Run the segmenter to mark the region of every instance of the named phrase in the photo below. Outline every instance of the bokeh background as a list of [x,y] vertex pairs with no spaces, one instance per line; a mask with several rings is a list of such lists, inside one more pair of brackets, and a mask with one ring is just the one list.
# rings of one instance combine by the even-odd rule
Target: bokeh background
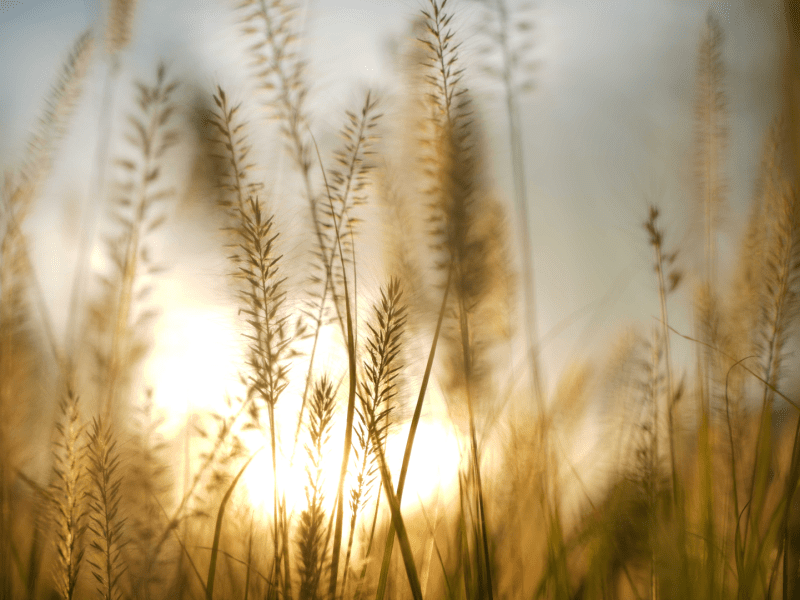
[[[780,3],[769,0],[702,1],[698,0],[539,0],[530,8],[534,89],[519,98],[536,280],[536,296],[545,380],[551,388],[571,362],[605,348],[628,324],[650,324],[658,313],[650,248],[641,225],[653,200],[661,205],[669,244],[681,248],[679,262],[690,280],[703,244],[696,218],[692,175],[694,102],[697,45],[706,14],[713,10],[723,27],[730,134],[724,167],[730,188],[720,241],[722,262],[739,237],[755,185],[761,141],[780,100]],[[186,411],[198,410],[237,390],[236,350],[241,344],[224,278],[228,266],[202,210],[192,205],[191,182],[179,190],[173,222],[157,249],[169,271],[157,284],[154,299],[160,310],[143,376],[175,432],[181,428]],[[421,4],[410,0],[306,0],[302,5],[303,47],[307,53],[312,126],[323,150],[332,147],[343,111],[354,104],[368,86],[391,98],[402,86],[402,49]],[[186,116],[220,83],[237,100],[250,98],[232,2],[201,0],[139,0],[131,45],[121,54],[122,74],[114,102],[114,116],[127,113],[132,81],[149,81],[159,60],[183,83],[180,107]],[[96,63],[88,80],[83,101],[55,161],[55,168],[27,223],[35,269],[57,329],[65,326],[81,234],[101,222],[104,208],[89,188],[107,65]],[[75,38],[84,30],[99,26],[100,6],[90,0],[22,0],[0,4],[0,168],[12,167],[21,157],[47,92]],[[513,193],[502,90],[478,69],[468,70],[465,81],[476,97],[476,110],[483,121],[493,185],[509,200]],[[287,230],[282,234],[289,257],[304,255],[307,208],[288,191],[293,186],[283,145],[278,138],[256,140],[274,206]],[[482,41],[476,27],[481,15],[479,4],[462,0],[457,10],[464,62],[477,64]],[[690,299],[679,293],[671,299],[672,325],[689,333]],[[194,175],[191,154],[185,147],[173,167],[190,182]],[[677,360],[691,360],[692,349],[675,339]],[[589,426],[577,454],[587,453],[596,443]],[[96,242],[92,265],[102,270],[104,260]],[[118,130],[111,137],[111,153],[120,141]],[[257,109],[250,106],[249,119],[261,119]],[[435,403],[428,422],[437,423]]]

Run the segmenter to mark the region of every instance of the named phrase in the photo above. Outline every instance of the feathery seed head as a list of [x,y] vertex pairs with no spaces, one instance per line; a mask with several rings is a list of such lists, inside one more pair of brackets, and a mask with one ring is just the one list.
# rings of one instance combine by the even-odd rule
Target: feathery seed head
[[108,52],[113,55],[127,47],[131,41],[133,24],[137,2],[137,0],[110,0],[108,10],[108,18],[106,34],[106,47]]

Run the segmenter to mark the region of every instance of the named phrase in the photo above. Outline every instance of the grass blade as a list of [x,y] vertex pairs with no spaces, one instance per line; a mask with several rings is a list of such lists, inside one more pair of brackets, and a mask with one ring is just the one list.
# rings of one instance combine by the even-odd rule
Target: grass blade
[[219,552],[219,544],[221,535],[222,523],[226,506],[231,496],[236,485],[246,469],[261,449],[254,452],[238,472],[228,488],[221,502],[218,512],[216,520],[214,537],[212,545],[206,589],[206,600],[212,600],[215,577],[216,565]]

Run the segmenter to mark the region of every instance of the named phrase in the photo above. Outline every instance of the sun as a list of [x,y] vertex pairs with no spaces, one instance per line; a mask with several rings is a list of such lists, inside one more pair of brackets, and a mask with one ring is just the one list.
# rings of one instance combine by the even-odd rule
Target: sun
[[[227,394],[234,394],[239,387],[236,358],[240,352],[241,340],[235,325],[235,314],[212,306],[177,305],[165,306],[161,324],[155,334],[156,342],[145,375],[152,384],[155,408],[165,417],[164,435],[173,438],[184,434],[187,416],[218,410]],[[414,506],[445,495],[454,488],[461,459],[459,436],[445,420],[429,415],[420,421],[417,429],[402,502],[402,508],[413,510]],[[285,498],[288,511],[298,514],[307,507],[306,488],[308,483],[306,445],[308,436],[304,421],[295,442],[299,407],[302,402],[302,389],[290,384],[276,406],[277,440],[276,462],[279,497]],[[237,495],[246,499],[253,509],[271,519],[273,508],[274,480],[269,435],[261,431],[247,431],[240,435],[250,454],[258,453],[247,468],[237,488]],[[334,419],[332,434],[324,454],[322,490],[328,507],[332,507],[336,497],[344,442],[344,408],[340,407]],[[388,437],[385,452],[394,487],[400,472],[408,434],[408,423],[396,428]],[[344,487],[346,500],[355,481],[351,451],[351,466],[348,470]],[[334,336],[325,336],[321,357],[328,346],[334,354]],[[379,474],[369,496],[374,500],[379,488]]]
[[185,426],[186,420],[193,414],[199,414],[219,407],[236,378],[236,367],[234,359],[239,341],[225,314],[211,307],[194,307],[187,305],[180,308],[165,307],[159,326],[154,333],[155,344],[145,370],[145,378],[153,390],[153,400],[155,407],[165,418],[163,434],[168,437],[175,437]]
[[[402,508],[412,510],[421,503],[426,504],[434,498],[446,497],[454,490],[461,458],[459,447],[460,441],[454,432],[441,421],[422,421],[418,425],[402,501]],[[267,518],[272,515],[274,486],[271,452],[264,435],[254,434],[246,441],[253,451],[262,448],[242,477],[243,492],[252,508]],[[279,498],[285,498],[288,512],[299,514],[308,506],[306,491],[308,484],[307,459],[302,442],[298,442],[294,456],[281,453],[276,456]],[[326,509],[332,511],[337,493],[343,446],[343,434],[341,425],[329,442],[322,463],[323,480],[321,485]],[[396,487],[407,440],[407,426],[389,436],[386,448],[386,460],[391,472],[392,483]],[[356,475],[351,465],[346,475],[344,487],[345,498],[349,499],[356,482]],[[380,474],[370,490],[369,502],[373,503],[380,488]],[[283,427],[285,433],[293,428]],[[385,496],[380,500],[385,507]]]

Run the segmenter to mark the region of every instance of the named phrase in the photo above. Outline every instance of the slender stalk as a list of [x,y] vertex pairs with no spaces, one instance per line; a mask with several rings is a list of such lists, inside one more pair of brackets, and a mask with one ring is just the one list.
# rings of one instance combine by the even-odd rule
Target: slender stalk
[[649,479],[648,484],[648,496],[650,527],[650,596],[650,600],[658,600],[658,576],[656,568],[656,543],[658,522],[656,505],[658,497],[659,433],[659,418],[657,386],[658,364],[658,332],[654,327],[652,347],[652,355],[653,373],[650,386],[652,391],[652,434],[650,457],[648,468]]
[[[225,508],[238,482],[246,469],[261,449],[251,455],[236,475],[226,491],[220,504],[215,524],[214,536],[211,548],[211,552],[206,588],[206,600],[213,600],[213,594],[216,571],[217,558],[220,551],[219,547]],[[248,570],[248,580],[249,578],[249,568]],[[248,594],[246,590],[245,596]]]
[[660,318],[665,357],[665,370],[667,398],[667,410],[668,432],[671,472],[673,505],[676,509],[679,505],[678,494],[678,483],[676,454],[674,440],[674,395],[671,364],[671,346],[669,336],[669,328],[667,305],[667,285],[665,281],[663,244],[663,232],[657,228],[656,222],[659,212],[653,205],[650,209],[650,216],[645,226],[650,236],[650,243],[653,248],[655,260],[654,264],[657,276],[659,298]]
[[71,373],[74,368],[73,362],[80,324],[77,317],[84,290],[86,274],[89,270],[89,259],[94,243],[98,214],[105,193],[107,160],[112,129],[111,122],[117,78],[119,70],[118,57],[113,56],[109,61],[103,84],[103,98],[98,117],[98,136],[90,181],[90,200],[82,225],[78,255],[74,272],[68,310],[67,338],[65,346],[66,372]]
[[[411,422],[404,452],[402,464],[398,480],[396,496],[398,503],[401,503],[415,437],[419,423],[437,347],[443,321],[445,315],[450,287],[453,274],[452,264],[448,269],[448,274],[437,322],[417,400]],[[395,534],[394,524],[391,523],[387,534],[376,596],[376,600],[383,600],[385,594]]]
[[502,79],[505,95],[509,141],[511,149],[511,162],[514,187],[514,196],[517,215],[518,232],[521,248],[526,343],[531,382],[532,395],[539,412],[540,419],[544,418],[544,402],[542,377],[539,359],[538,325],[536,307],[535,277],[531,231],[521,125],[515,89],[513,64],[508,36],[509,26],[509,17],[505,0],[494,0],[499,22],[498,39],[502,57]]
[[[334,529],[329,594],[331,598],[336,598],[339,560],[343,524],[344,506],[344,484],[352,441],[352,430],[355,411],[355,404],[357,384],[356,363],[356,354],[352,315],[348,287],[340,236],[329,186],[323,168],[323,172],[331,214],[334,221],[336,236],[336,242],[343,275],[343,284],[345,297],[347,344],[349,371],[349,385],[343,456],[340,470],[339,481],[337,488],[335,525]],[[314,144],[320,164],[322,163],[317,144],[315,139]]]
[[281,537],[278,521],[278,486],[277,463],[277,452],[275,435],[276,423],[275,425],[274,404],[268,403],[269,428],[273,478],[273,544],[274,570],[272,573],[273,581],[277,582],[280,578],[281,562],[281,554],[279,550],[279,537]]
[[463,363],[464,367],[465,389],[467,399],[472,457],[472,465],[477,488],[477,516],[483,555],[483,569],[479,571],[479,578],[485,577],[485,591],[489,599],[493,599],[493,589],[491,571],[491,564],[489,552],[483,489],[480,465],[480,456],[477,439],[471,389],[472,369],[469,324],[467,310],[464,304],[463,298],[459,298],[460,326]]

